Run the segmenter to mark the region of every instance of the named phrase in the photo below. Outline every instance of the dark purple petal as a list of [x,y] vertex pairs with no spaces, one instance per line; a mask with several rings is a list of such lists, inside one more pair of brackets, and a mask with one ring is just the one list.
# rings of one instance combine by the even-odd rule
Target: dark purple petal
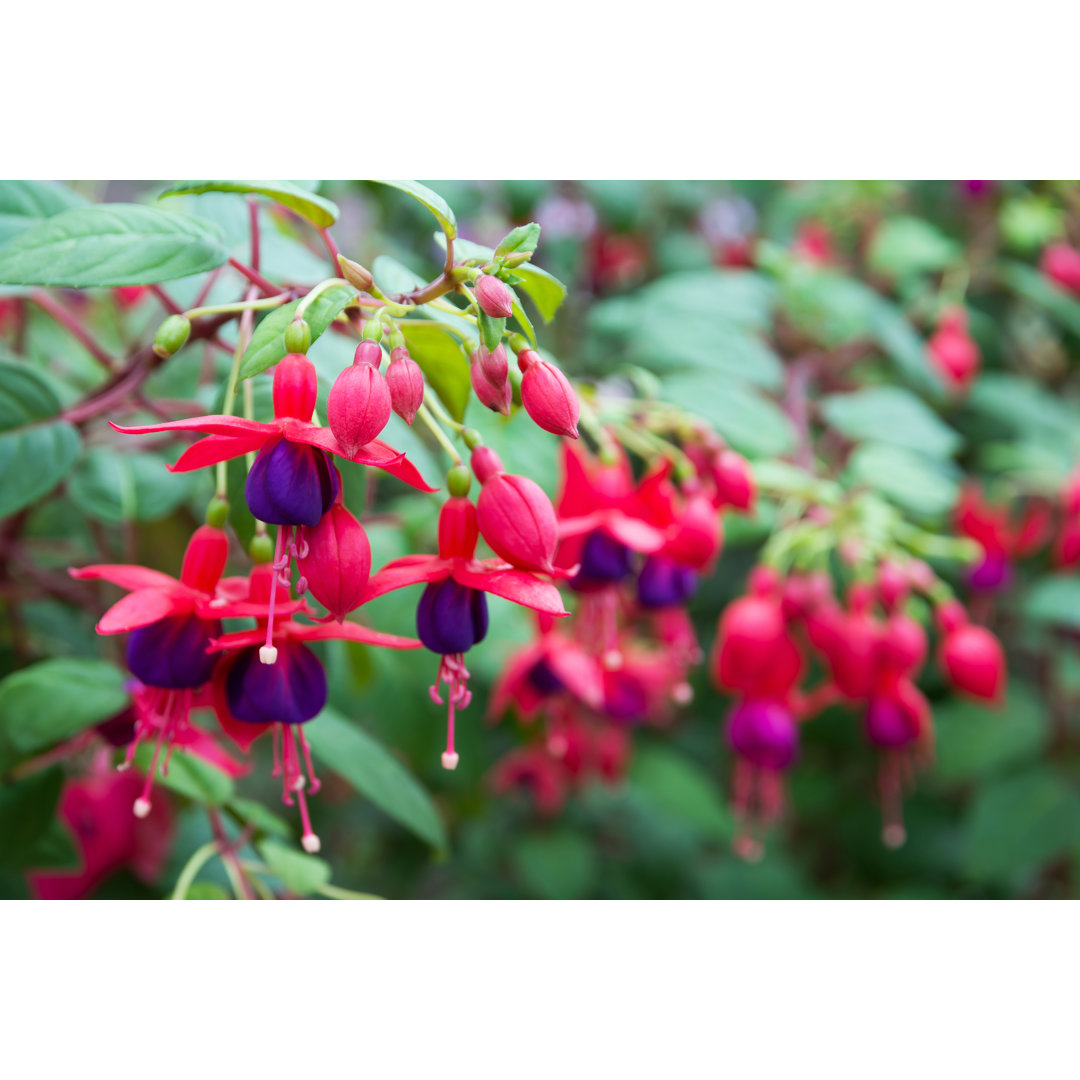
[[993,592],[1003,588],[1008,585],[1012,577],[1012,568],[1010,560],[1002,554],[993,553],[986,556],[980,563],[970,570],[967,576],[967,580],[970,587],[979,591]]
[[864,730],[869,741],[877,746],[887,748],[898,748],[910,744],[915,738],[910,720],[900,704],[888,697],[881,697],[870,700],[864,719]]
[[649,709],[649,700],[647,691],[643,684],[626,669],[622,668],[605,674],[604,684],[603,713],[610,719],[620,724],[631,725],[643,721],[647,716]]
[[427,584],[418,606],[416,623],[418,634],[425,647],[438,654],[449,655],[465,652],[485,638],[488,628],[488,614],[485,593],[459,584],[451,578]]
[[786,769],[793,763],[798,749],[798,732],[796,722],[790,710],[778,701],[742,701],[732,709],[728,719],[727,741],[739,756],[756,766],[777,771]]
[[543,695],[555,694],[565,689],[563,682],[545,659],[540,658],[527,673],[526,679],[533,689]]
[[132,631],[127,643],[126,658],[129,669],[144,685],[170,689],[196,688],[208,682],[219,655],[206,653],[211,638],[220,636],[222,629],[220,621],[203,621],[192,614],[167,617],[149,625]]
[[262,664],[258,647],[249,647],[240,652],[226,679],[226,698],[231,714],[239,721],[261,724],[277,723],[300,724],[312,719],[322,711],[327,699],[327,682],[323,666],[316,654],[300,642],[287,641],[279,644],[276,664]]
[[333,503],[340,488],[340,480],[325,451],[281,438],[260,450],[248,475],[245,490],[246,500],[253,516],[269,524],[316,526]]
[[697,587],[697,574],[691,569],[660,556],[650,556],[645,561],[637,583],[638,600],[642,607],[659,608],[684,605],[692,596]]
[[570,586],[576,589],[583,590],[620,581],[632,572],[632,554],[629,548],[599,531],[595,531],[587,537],[583,546],[580,567],[577,574],[571,579]]

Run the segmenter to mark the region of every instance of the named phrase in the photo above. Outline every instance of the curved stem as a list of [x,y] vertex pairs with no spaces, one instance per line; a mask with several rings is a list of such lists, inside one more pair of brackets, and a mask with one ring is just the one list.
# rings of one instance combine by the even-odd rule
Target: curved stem
[[420,404],[417,414],[424,422],[441,446],[456,464],[461,464],[462,460],[459,454],[433,416],[426,404]]
[[301,319],[315,299],[322,293],[335,286],[343,286],[347,288],[352,288],[350,283],[340,278],[331,278],[321,282],[308,292],[298,305],[295,316],[296,319]]
[[173,900],[184,900],[197,875],[204,865],[218,852],[219,844],[217,840],[212,840],[198,849],[191,857],[185,865],[179,877],[171,898]]
[[79,319],[42,289],[33,289],[28,298],[73,336],[91,355],[97,361],[110,372],[117,371],[116,362],[93,337]]

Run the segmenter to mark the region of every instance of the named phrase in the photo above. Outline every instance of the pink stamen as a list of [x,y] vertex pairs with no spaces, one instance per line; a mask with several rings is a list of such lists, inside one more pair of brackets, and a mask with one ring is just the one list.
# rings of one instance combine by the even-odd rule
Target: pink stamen
[[[276,577],[271,583],[265,643],[260,649],[259,654],[260,661],[264,664],[272,664],[276,663],[278,653],[276,648],[273,644],[273,632],[275,605],[278,581]],[[283,554],[284,535],[289,530],[284,526],[279,526],[276,537],[274,562],[271,567],[278,572],[278,578],[283,568],[288,566],[288,556]]]
[[280,751],[281,733],[279,725],[274,725],[272,731],[273,765],[271,773],[271,778],[276,778],[282,775],[281,753]]
[[315,773],[311,756],[310,748],[302,728],[297,728],[297,738],[301,748],[310,783],[309,784],[309,789],[312,794],[316,794],[321,788],[321,782],[317,777]]
[[301,842],[305,851],[311,854],[317,853],[321,847],[321,842],[319,838],[314,832],[311,825],[306,798],[301,789],[297,794],[303,831]]
[[[435,683],[429,689],[429,695],[436,704],[448,704],[447,747],[441,758],[443,767],[449,770],[456,769],[459,758],[454,746],[454,738],[456,710],[466,708],[471,703],[472,695],[467,686],[469,674],[462,654],[442,656]],[[439,686],[444,684],[447,689],[445,703],[439,692]]]

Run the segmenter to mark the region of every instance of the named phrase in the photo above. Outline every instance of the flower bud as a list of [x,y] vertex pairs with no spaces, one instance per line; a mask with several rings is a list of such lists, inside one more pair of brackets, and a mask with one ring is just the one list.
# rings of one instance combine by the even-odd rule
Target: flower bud
[[196,529],[187,546],[182,566],[180,579],[182,583],[200,591],[212,593],[221,577],[227,561],[229,546],[227,534],[220,528],[209,525],[204,525]]
[[966,327],[966,313],[961,309],[953,309],[943,315],[938,329],[927,343],[927,351],[933,365],[947,382],[957,389],[965,389],[976,376],[981,366],[981,355],[977,345],[971,338]]
[[984,627],[968,624],[957,628],[947,634],[941,646],[940,663],[952,685],[962,692],[979,699],[999,703],[1003,700],[1006,681],[1006,671],[1003,650],[997,638]]
[[475,283],[475,294],[480,307],[490,318],[510,318],[513,313],[513,296],[508,287],[494,276],[483,274],[478,277]]
[[756,484],[748,461],[734,450],[725,449],[717,456],[712,469],[712,475],[720,501],[739,510],[752,513],[756,498]]
[[290,417],[310,422],[317,400],[317,376],[314,366],[306,356],[299,354],[287,354],[275,367],[273,379],[273,398],[275,417],[279,419]]
[[390,391],[384,378],[376,367],[367,362],[358,361],[340,373],[328,395],[327,412],[329,426],[348,457],[352,458],[365,445],[377,437],[388,423],[392,408]]
[[481,403],[488,408],[505,416],[509,417],[512,398],[512,389],[508,379],[500,389],[492,385],[484,375],[478,356],[474,354],[470,369],[470,378],[473,389]]
[[518,356],[518,365],[523,375],[521,386],[521,401],[530,418],[542,429],[558,436],[577,438],[580,408],[577,396],[568,380],[558,367],[541,359],[533,350],[523,350]]
[[339,501],[323,516],[317,526],[304,528],[303,537],[307,544],[307,554],[297,560],[299,572],[306,579],[308,590],[322,604],[337,621],[342,621],[347,613],[360,605],[370,575],[371,563],[371,549],[364,527]]
[[1080,252],[1062,241],[1048,246],[1044,252],[1040,264],[1043,274],[1069,292],[1080,295]]
[[132,286],[121,286],[114,289],[113,294],[117,302],[121,307],[126,309],[134,306],[141,302],[148,292],[148,287],[144,285],[136,285]]
[[370,271],[359,264],[339,254],[338,263],[343,277],[360,292],[369,292],[374,284],[374,278]]
[[709,499],[701,493],[689,498],[673,526],[669,529],[663,551],[666,557],[696,570],[704,569],[718,556],[723,542],[719,515]]
[[364,339],[356,348],[353,361],[354,365],[364,364],[377,369],[381,367],[383,356],[383,350],[376,340]]
[[153,351],[160,359],[167,359],[180,350],[186,342],[189,336],[191,328],[191,323],[184,315],[170,315],[160,326],[155,336],[153,344]]
[[286,328],[284,334],[284,345],[288,353],[306,353],[311,343],[311,334],[309,325],[303,319],[295,318]]
[[405,347],[394,348],[391,354],[391,361],[386,374],[386,380],[390,395],[392,408],[406,423],[411,425],[424,397],[424,381],[423,374],[419,366],[409,355]]
[[501,389],[508,379],[509,373],[509,365],[505,348],[501,343],[494,351],[490,351],[481,344],[474,356],[479,362],[481,371],[485,379],[496,389]]
[[498,454],[489,447],[479,445],[473,449],[470,460],[473,472],[481,484],[486,483],[490,478],[499,473],[506,472]]
[[525,477],[501,472],[488,473],[485,480],[477,468],[475,459],[484,447],[474,451],[474,470],[484,485],[477,500],[477,518],[480,532],[496,554],[518,568],[551,573],[558,540],[558,525],[554,509],[548,497],[534,481]]

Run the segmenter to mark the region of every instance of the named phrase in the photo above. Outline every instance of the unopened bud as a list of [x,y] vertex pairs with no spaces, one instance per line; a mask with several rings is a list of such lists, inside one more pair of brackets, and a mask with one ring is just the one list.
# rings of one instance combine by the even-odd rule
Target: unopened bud
[[522,373],[521,390],[521,401],[527,413],[538,426],[554,435],[578,438],[577,425],[580,413],[580,406],[575,392],[566,377],[558,367],[542,359],[533,350],[524,350],[518,356],[518,366]]
[[491,318],[509,318],[513,313],[513,295],[509,288],[494,276],[483,274],[477,280],[474,287],[477,300],[481,309]]
[[399,347],[392,350],[390,363],[386,375],[393,411],[411,425],[424,398],[424,383],[423,372],[404,347]]
[[388,423],[392,407],[390,392],[386,381],[376,367],[368,363],[357,362],[340,373],[330,392],[327,403],[327,418],[332,432],[349,458],[354,457],[360,448],[376,438]]
[[161,325],[156,333],[153,345],[153,351],[160,359],[167,359],[180,350],[186,342],[189,336],[191,328],[191,322],[183,315],[170,315]]
[[495,389],[501,390],[509,375],[509,366],[505,348],[500,344],[493,352],[481,345],[473,357],[478,361],[484,377]]
[[361,292],[369,292],[374,284],[373,275],[363,266],[339,254],[338,261],[343,278]]
[[498,412],[505,416],[509,416],[512,397],[512,391],[508,378],[504,383],[501,389],[492,385],[485,376],[478,357],[475,353],[470,368],[470,378],[473,389],[481,403],[491,410]]

